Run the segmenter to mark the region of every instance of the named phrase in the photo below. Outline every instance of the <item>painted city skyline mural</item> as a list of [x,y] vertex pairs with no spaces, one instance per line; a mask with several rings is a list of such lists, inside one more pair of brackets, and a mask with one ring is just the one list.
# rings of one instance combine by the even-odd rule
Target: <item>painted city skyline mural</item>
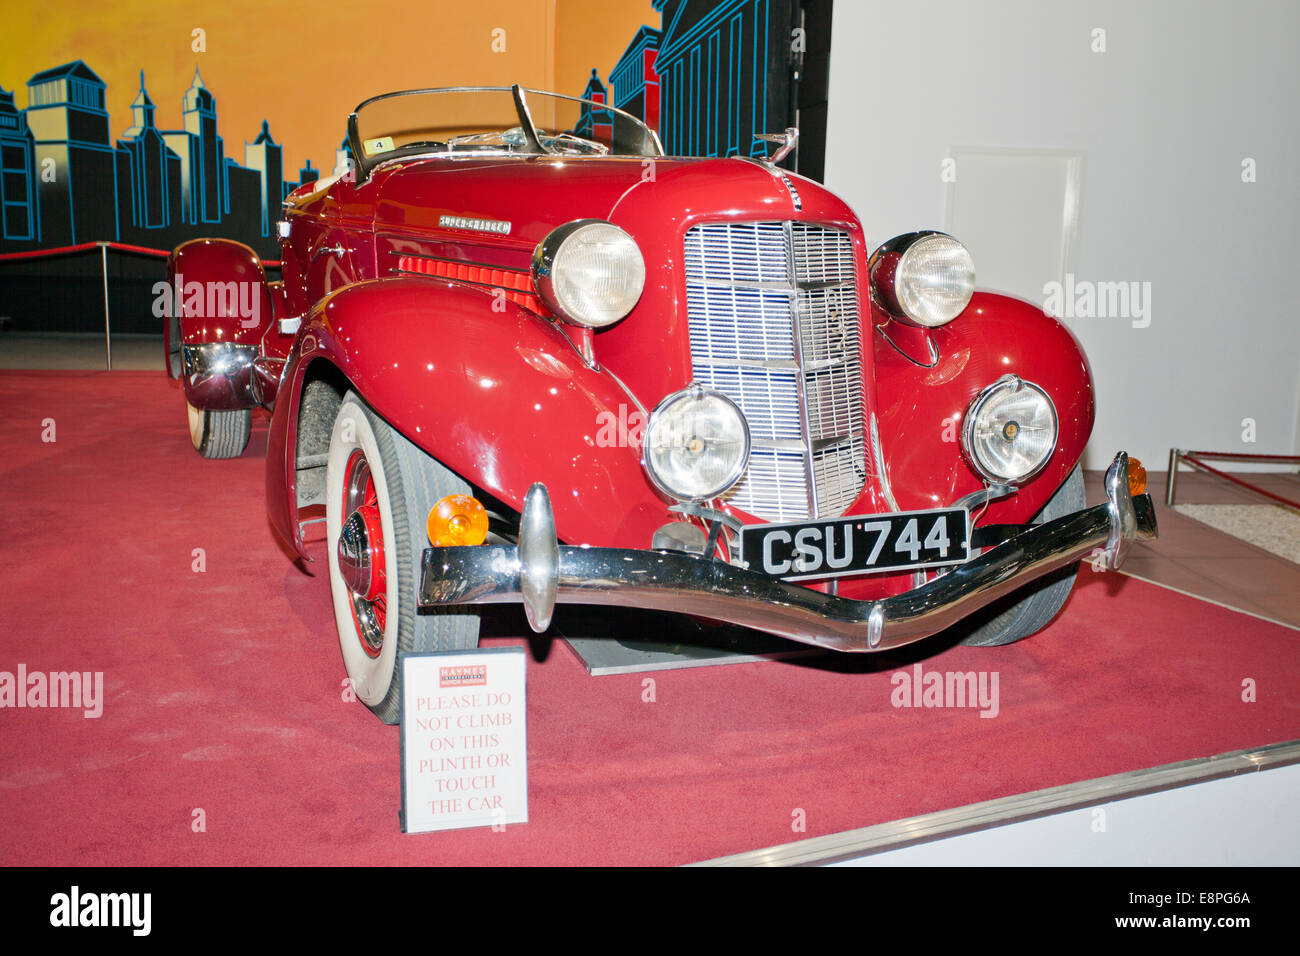
[[[231,131],[222,127],[218,111],[219,91],[208,87],[197,61],[187,89],[150,90],[145,71],[140,71],[128,123],[108,112],[108,85],[87,60],[77,59],[41,70],[26,80],[27,107],[19,109],[15,92],[0,76],[0,252],[58,247],[91,241],[115,241],[165,250],[199,236],[223,236],[245,242],[269,259],[278,257],[274,230],[283,197],[303,183],[340,171],[348,160],[344,144],[319,167],[309,157],[296,174],[284,168],[285,144],[278,141],[267,118],[257,128]],[[670,155],[763,156],[769,147],[753,137],[785,127],[789,90],[787,62],[791,0],[651,0],[661,25],[642,24],[630,37],[607,36],[606,72],[593,65],[584,88],[564,91],[628,111],[656,129]],[[599,136],[611,120],[602,110],[584,108],[575,133]],[[155,96],[180,103],[180,128],[160,128]],[[598,47],[581,54],[599,57]]]
[[294,179],[284,179],[282,151],[265,119],[250,141],[243,141],[242,162],[227,154],[226,141],[219,128],[217,100],[196,66],[190,86],[181,93],[182,128],[160,130],[155,119],[156,107],[142,70],[131,110],[131,125],[118,137],[111,136],[111,118],[105,106],[107,85],[84,60],[77,60],[36,73],[26,82],[28,107],[17,109],[14,92],[0,87],[0,250],[59,247],[92,241],[113,241],[166,249],[192,237],[223,235],[248,243],[264,253],[275,254],[273,237],[281,202],[294,188],[319,176],[310,159]]
[[[599,66],[593,66],[585,88],[578,95],[598,103],[607,103],[641,119],[658,132],[669,155],[706,156],[766,156],[771,147],[755,138],[758,134],[780,132],[787,124],[790,91],[789,64],[793,0],[651,0],[661,19],[659,27],[641,25],[601,80]],[[602,111],[585,107],[575,133],[599,134],[611,121]]]

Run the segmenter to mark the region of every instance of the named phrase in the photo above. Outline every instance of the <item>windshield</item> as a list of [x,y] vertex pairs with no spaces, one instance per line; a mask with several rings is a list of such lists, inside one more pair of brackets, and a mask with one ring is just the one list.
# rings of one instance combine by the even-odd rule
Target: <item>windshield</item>
[[476,153],[662,156],[656,133],[632,115],[594,101],[514,87],[429,89],[386,94],[363,102],[349,117],[349,139],[352,152],[364,172],[386,159],[425,153],[471,154]]

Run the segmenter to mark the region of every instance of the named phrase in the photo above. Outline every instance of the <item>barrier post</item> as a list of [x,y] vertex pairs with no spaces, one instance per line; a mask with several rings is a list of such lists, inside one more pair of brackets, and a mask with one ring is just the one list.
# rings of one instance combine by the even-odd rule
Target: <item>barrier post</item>
[[1178,465],[1181,454],[1180,450],[1176,448],[1171,448],[1169,457],[1169,461],[1167,475],[1167,484],[1166,505],[1171,508],[1174,507],[1176,491]]
[[102,274],[103,286],[104,315],[106,356],[106,364],[107,370],[111,371],[111,343],[107,265],[108,242],[100,242]]

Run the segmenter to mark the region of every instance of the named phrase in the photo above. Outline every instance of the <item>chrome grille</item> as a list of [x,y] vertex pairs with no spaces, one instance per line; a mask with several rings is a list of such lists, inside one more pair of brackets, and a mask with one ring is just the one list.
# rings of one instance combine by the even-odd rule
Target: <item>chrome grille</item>
[[858,307],[853,244],[847,232],[800,222],[705,223],[689,229],[684,242],[688,316],[695,381],[725,393],[742,409],[750,425],[753,448],[747,472],[727,498],[737,508],[767,520],[780,521],[841,515],[859,493],[866,476]]

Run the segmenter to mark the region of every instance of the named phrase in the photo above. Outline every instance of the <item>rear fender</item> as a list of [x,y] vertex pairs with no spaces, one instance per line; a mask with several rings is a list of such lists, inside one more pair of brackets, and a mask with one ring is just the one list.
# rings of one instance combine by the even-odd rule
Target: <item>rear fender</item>
[[1093,426],[1095,407],[1091,370],[1081,347],[1068,328],[1029,303],[1003,295],[979,292],[958,319],[929,333],[939,359],[929,369],[902,355],[903,350],[927,363],[931,360],[915,342],[926,334],[888,322],[877,312],[874,331],[880,435],[891,489],[901,510],[941,507],[984,487],[984,481],[967,461],[961,445],[962,424],[968,407],[979,391],[1010,372],[1045,389],[1055,406],[1059,424],[1058,443],[1046,466],[1014,495],[990,503],[980,523],[1025,523],[1042,508],[1078,463]]
[[183,344],[227,342],[257,346],[275,318],[271,292],[260,258],[249,246],[228,239],[195,239],[177,246],[168,259],[167,284],[172,297],[172,315],[178,319],[175,327]]
[[589,368],[555,324],[477,288],[435,278],[404,277],[357,283],[328,296],[312,310],[293,348],[268,433],[267,500],[273,527],[304,557],[298,514],[299,505],[313,503],[299,494],[297,476],[299,454],[319,462],[324,448],[299,448],[299,421],[305,384],[323,375],[355,390],[385,421],[452,471],[518,511],[532,482],[542,481],[550,488],[559,536],[569,542],[648,548],[654,529],[675,517],[641,469],[638,429],[621,427],[645,409],[607,370]]
[[166,284],[154,288],[160,300],[167,304],[164,340],[167,373],[180,380],[188,402],[200,409],[240,409],[258,404],[251,386],[252,362],[259,353],[261,340],[274,321],[273,295],[257,253],[244,244],[224,239],[194,239],[179,246],[169,255]]

